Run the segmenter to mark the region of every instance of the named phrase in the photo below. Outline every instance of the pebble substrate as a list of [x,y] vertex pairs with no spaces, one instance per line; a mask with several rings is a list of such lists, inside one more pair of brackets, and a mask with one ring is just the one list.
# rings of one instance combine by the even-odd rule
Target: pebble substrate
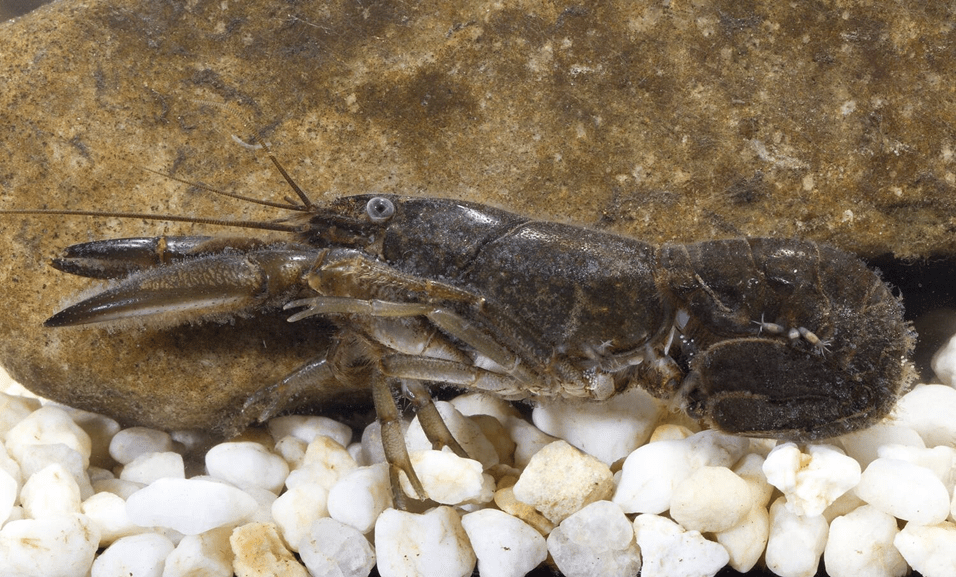
[[558,401],[537,406],[529,423],[508,402],[468,393],[438,406],[456,437],[476,461],[433,450],[415,420],[405,434],[415,468],[431,498],[443,505],[418,514],[393,510],[377,425],[372,423],[357,440],[348,427],[325,417],[286,416],[209,449],[201,460],[186,458],[203,437],[141,428],[121,429],[114,420],[32,398],[15,384],[0,395],[0,575],[89,576],[365,576],[377,565],[380,575],[470,575],[476,566],[482,576],[522,576],[549,558],[564,575],[706,576],[728,565],[743,573],[760,565],[783,577],[814,576],[822,555],[829,576],[901,576],[914,569],[926,577],[950,577],[956,564],[956,418],[956,389],[947,385],[920,385],[902,399],[890,418],[872,428],[821,444],[802,446],[701,431],[641,391],[629,392],[604,405]]

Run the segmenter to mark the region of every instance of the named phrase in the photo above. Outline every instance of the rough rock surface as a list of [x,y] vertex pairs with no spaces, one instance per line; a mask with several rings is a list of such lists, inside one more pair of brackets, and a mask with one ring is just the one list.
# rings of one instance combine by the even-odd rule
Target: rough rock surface
[[[653,243],[745,235],[803,236],[867,255],[890,252],[903,256],[949,253],[954,247],[954,123],[952,7],[940,4],[854,4],[702,2],[678,5],[609,3],[598,6],[541,2],[297,3],[63,0],[0,25],[4,43],[0,65],[0,208],[59,207],[244,218],[272,218],[279,215],[228,198],[214,197],[139,169],[144,167],[275,200],[289,193],[267,164],[231,139],[251,133],[232,116],[199,101],[237,104],[313,199],[373,190],[479,200],[524,213],[642,236]],[[40,323],[91,282],[51,270],[47,261],[66,245],[99,238],[204,232],[213,228],[134,220],[3,216],[0,220],[0,272],[6,305],[0,317],[0,362],[18,380],[47,397],[137,423],[168,429],[215,427],[250,392],[277,379],[324,347],[326,330],[314,321],[288,325],[280,315],[170,330],[43,329]]]

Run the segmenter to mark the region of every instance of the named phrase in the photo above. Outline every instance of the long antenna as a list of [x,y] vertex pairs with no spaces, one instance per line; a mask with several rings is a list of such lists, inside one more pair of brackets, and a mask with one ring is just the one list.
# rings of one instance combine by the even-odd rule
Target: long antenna
[[161,215],[146,213],[94,211],[82,210],[52,209],[7,209],[0,210],[0,214],[43,215],[61,215],[124,218],[169,222],[181,222],[265,230],[299,233],[307,231],[307,225],[295,225],[262,221],[240,221],[221,219],[172,215]]
[[290,176],[275,156],[266,142],[258,137],[254,130],[249,128],[250,124],[236,107],[230,103],[220,103],[211,101],[197,100],[196,102],[212,106],[217,107],[231,115],[243,125],[243,128],[250,132],[252,143],[260,145],[267,155],[270,160],[285,180],[296,193],[301,201],[305,210],[309,210],[314,206],[311,200]]

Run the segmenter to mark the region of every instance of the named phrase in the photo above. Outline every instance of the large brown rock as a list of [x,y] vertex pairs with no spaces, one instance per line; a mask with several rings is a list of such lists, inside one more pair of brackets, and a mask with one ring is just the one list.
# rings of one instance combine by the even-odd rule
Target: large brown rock
[[[636,235],[655,243],[748,235],[806,237],[865,255],[892,253],[902,257],[952,253],[956,228],[953,16],[935,5],[878,3],[829,8],[815,3],[700,2],[666,7],[629,2],[588,5],[474,2],[363,3],[88,1],[62,1],[0,25],[4,40],[0,60],[0,208],[59,207],[239,218],[275,218],[278,213],[204,193],[144,171],[141,166],[274,200],[290,193],[268,164],[232,140],[252,131],[231,115],[202,101],[237,104],[313,199],[373,190],[472,199],[531,215]],[[103,218],[2,216],[0,220],[0,272],[6,305],[0,316],[0,361],[14,377],[41,394],[129,421],[167,428],[211,428],[242,398],[326,347],[325,328],[302,322],[290,327],[281,316],[167,330],[42,329],[41,322],[92,282],[53,271],[47,261],[66,245],[99,238],[206,232],[208,227]]]

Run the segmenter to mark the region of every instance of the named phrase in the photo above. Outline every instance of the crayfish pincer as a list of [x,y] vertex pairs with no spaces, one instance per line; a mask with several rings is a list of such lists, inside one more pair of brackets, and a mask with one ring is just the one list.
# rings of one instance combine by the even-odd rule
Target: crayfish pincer
[[107,240],[70,246],[54,266],[77,275],[116,279],[115,285],[52,316],[47,326],[114,322],[141,317],[160,317],[166,325],[247,314],[268,308],[294,310],[288,321],[302,322],[319,315],[336,327],[335,343],[301,368],[249,398],[237,418],[246,422],[276,415],[306,387],[372,388],[388,460],[408,474],[417,492],[423,494],[408,463],[392,391],[399,385],[418,408],[432,441],[461,451],[432,406],[422,383],[443,383],[512,400],[559,396],[602,401],[632,387],[642,387],[712,427],[734,434],[802,441],[826,438],[869,426],[887,414],[910,379],[909,355],[915,340],[899,299],[874,271],[848,252],[801,239],[745,238],[656,246],[636,239],[570,225],[534,220],[484,205],[450,199],[367,194],[313,203],[296,188],[302,201],[277,205],[294,213],[285,220],[241,225],[290,233],[287,242],[265,242],[243,237],[171,237]]

